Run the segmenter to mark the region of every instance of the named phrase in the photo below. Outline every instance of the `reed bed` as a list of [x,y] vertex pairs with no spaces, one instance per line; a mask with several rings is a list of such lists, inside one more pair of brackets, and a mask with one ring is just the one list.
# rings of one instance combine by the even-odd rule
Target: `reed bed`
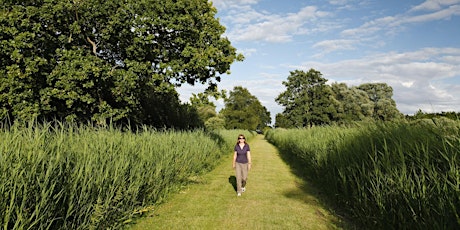
[[145,129],[137,132],[123,131],[113,128],[96,129],[92,127],[60,124],[55,126],[47,124],[30,128],[4,128],[0,130],[0,229],[115,229],[120,228],[134,217],[152,209],[152,205],[163,202],[169,194],[179,191],[185,184],[192,182],[194,176],[210,171],[222,156],[231,152],[238,133],[246,131],[236,130],[229,132],[206,132],[202,130],[190,131],[160,131]]
[[363,124],[352,127],[317,127],[309,129],[274,130],[268,132],[266,138],[280,149],[283,158],[292,163],[297,171],[321,187],[323,192],[341,209],[345,211],[358,224],[367,229],[460,229],[460,148],[459,123],[445,120],[425,120],[409,123]]

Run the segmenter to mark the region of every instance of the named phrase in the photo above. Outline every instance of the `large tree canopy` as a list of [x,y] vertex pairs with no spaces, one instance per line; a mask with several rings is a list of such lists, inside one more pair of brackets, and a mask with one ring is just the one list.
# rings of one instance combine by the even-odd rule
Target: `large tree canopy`
[[224,99],[225,103],[225,107],[219,113],[224,117],[225,121],[225,127],[228,129],[245,129],[252,130],[261,129],[271,123],[270,113],[260,102],[256,97],[251,94],[247,89],[240,86],[236,86],[233,90],[229,92],[229,97]]
[[[231,45],[228,39],[222,37],[225,29],[215,17],[216,10],[208,0],[115,0],[108,1],[92,0],[31,0],[17,1],[1,0],[0,19],[0,118],[7,116],[17,119],[42,118],[91,119],[95,121],[103,121],[109,118],[116,120],[124,119],[140,123],[152,121],[152,115],[168,116],[155,109],[161,103],[155,99],[167,98],[176,105],[179,101],[174,85],[186,83],[191,84],[200,83],[214,86],[220,79],[219,74],[229,71],[231,63],[242,58]],[[181,113],[177,109],[171,113]],[[154,110],[152,114],[145,114]]]

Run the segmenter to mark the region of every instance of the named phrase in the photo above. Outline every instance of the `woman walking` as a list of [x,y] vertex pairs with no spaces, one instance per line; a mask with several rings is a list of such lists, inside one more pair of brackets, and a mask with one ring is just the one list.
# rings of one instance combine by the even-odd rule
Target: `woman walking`
[[237,143],[234,148],[233,164],[233,168],[235,169],[237,188],[237,196],[241,196],[242,192],[245,192],[246,188],[245,188],[248,175],[248,172],[251,168],[251,163],[250,146],[246,143],[245,136],[242,134],[238,135],[238,139]]

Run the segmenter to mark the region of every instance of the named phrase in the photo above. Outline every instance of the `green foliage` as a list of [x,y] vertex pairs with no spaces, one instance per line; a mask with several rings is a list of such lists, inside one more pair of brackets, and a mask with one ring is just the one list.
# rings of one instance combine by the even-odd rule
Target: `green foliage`
[[[212,89],[220,79],[219,75],[228,71],[232,62],[236,60],[242,60],[242,56],[236,54],[236,50],[223,35],[225,29],[215,17],[216,10],[208,0],[179,1],[171,0],[162,1],[156,0],[71,1],[59,0],[40,1],[2,1],[0,12],[0,119],[7,117],[17,121],[27,121],[31,118],[50,120],[55,118],[70,120],[90,120],[97,123],[105,123],[109,120],[115,121],[154,125],[159,127],[170,126],[172,123],[162,123],[171,113],[187,111],[181,107],[173,84],[209,84]],[[161,107],[166,96],[169,108]]]
[[395,101],[392,99],[393,93],[393,89],[385,83],[369,83],[358,86],[358,90],[359,89],[367,93],[370,100],[373,104],[373,111],[372,115],[375,120],[389,121],[402,118],[402,114],[397,110]]
[[[334,98],[333,93],[330,87],[326,85],[327,79],[323,78],[321,72],[311,69],[307,72],[301,71],[299,70],[291,71],[287,81],[282,82],[286,87],[286,91],[283,92],[274,100],[285,108],[283,112],[282,123],[277,122],[276,127],[304,127],[316,125],[330,124],[338,119],[338,110],[339,106],[338,101]],[[285,120],[290,120],[292,123],[287,126],[280,126],[286,124]]]
[[280,128],[290,128],[294,127],[294,124],[293,120],[289,119],[282,113],[278,113],[275,118],[276,124],[275,122],[275,127]]
[[277,103],[285,107],[283,113],[276,116],[276,127],[292,128],[309,127],[320,125],[341,124],[351,123],[356,121],[377,120],[389,121],[402,119],[402,115],[396,107],[396,104],[392,98],[392,88],[384,83],[369,83],[349,88],[345,83],[334,83],[330,86],[326,85],[327,79],[323,78],[321,72],[311,69],[307,72],[296,70],[291,72],[287,80],[283,83],[286,87],[286,91],[282,92],[276,99]]
[[216,99],[225,98],[225,90],[218,92],[216,88],[212,89],[208,89],[201,93],[196,94],[192,94],[192,97],[190,98],[191,106],[197,110],[197,113],[201,121],[204,122],[205,127],[211,129],[211,130],[225,128],[221,121],[222,119],[217,117],[216,108],[215,104],[211,101],[210,101],[209,97],[212,97]]
[[421,111],[423,110],[419,110],[413,115],[408,115],[407,114],[406,119],[411,120],[422,119],[426,119],[441,118],[443,117],[454,120],[459,120],[460,118],[460,113],[456,112],[448,112],[432,113],[428,113]]
[[218,116],[214,116],[216,117],[212,117],[206,120],[205,125],[206,128],[210,130],[214,130],[225,129],[225,119],[222,118]]
[[204,125],[203,121],[200,119],[198,111],[193,107],[187,104],[180,104],[177,93],[172,94],[170,93],[157,93],[152,90],[147,92],[147,95],[143,96],[143,100],[141,100],[142,110],[138,113],[139,120],[134,121],[135,124],[147,124],[152,125],[155,127],[182,129],[187,129],[202,128]]
[[163,201],[172,193],[176,192],[198,175],[211,170],[222,156],[231,152],[239,133],[244,133],[247,138],[252,138],[251,133],[242,130],[220,131],[209,133],[202,131],[158,131],[145,129],[138,132],[122,131],[112,128],[105,129],[70,125],[61,125],[54,127],[45,122],[44,126],[34,126],[30,128],[20,128],[16,126],[0,130],[0,228],[5,229],[119,229],[125,223],[153,205]]
[[266,126],[271,122],[270,113],[260,102],[255,96],[251,95],[247,89],[240,86],[236,86],[229,94],[229,98],[225,98],[225,108],[220,111],[221,116],[223,116],[225,120],[225,127],[228,129],[242,129],[253,130],[260,129]]
[[460,175],[460,124],[447,119],[435,123],[429,120],[406,123],[359,124],[349,128],[331,126],[327,127],[316,127],[309,129],[272,130],[267,133],[266,138],[280,149],[282,156],[307,178],[321,187],[325,194],[358,223],[363,225],[364,229],[372,228],[377,229],[458,229],[460,225],[460,201],[459,197]]
[[371,117],[373,113],[373,106],[367,94],[363,91],[355,87],[350,88],[344,83],[333,83],[331,86],[336,98],[340,103],[341,119],[344,123],[354,121],[359,121],[363,120],[367,117]]

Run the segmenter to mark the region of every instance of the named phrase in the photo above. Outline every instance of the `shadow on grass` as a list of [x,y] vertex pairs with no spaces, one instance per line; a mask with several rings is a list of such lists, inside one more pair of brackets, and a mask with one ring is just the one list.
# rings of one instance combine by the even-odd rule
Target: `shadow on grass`
[[[320,205],[330,212],[334,214],[339,220],[333,222],[334,225],[341,229],[349,230],[353,230],[362,229],[354,224],[348,217],[347,219],[347,213],[340,208],[335,205],[334,201],[327,197],[314,183],[309,177],[306,168],[307,166],[299,159],[297,159],[290,154],[282,151],[275,146],[278,151],[281,158],[290,168],[292,173],[302,180],[302,182],[297,184],[297,186],[304,194],[300,194],[298,190],[296,191],[289,191],[284,194],[287,198],[293,199],[297,199],[309,204],[313,204],[315,203]],[[326,218],[325,215],[321,211],[317,210],[316,213],[320,218]],[[306,193],[308,197],[305,196]]]
[[229,183],[231,184],[235,191],[235,192],[237,191],[236,178],[235,176],[230,176],[228,179]]

